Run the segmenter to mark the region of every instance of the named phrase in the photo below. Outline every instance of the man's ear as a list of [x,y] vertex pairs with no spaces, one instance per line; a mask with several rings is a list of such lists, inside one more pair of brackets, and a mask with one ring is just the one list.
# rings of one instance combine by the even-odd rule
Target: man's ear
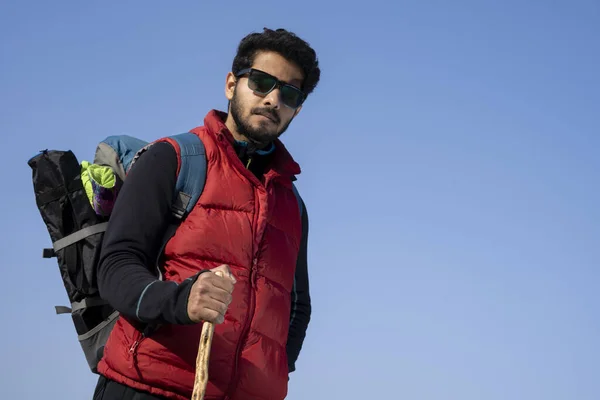
[[233,99],[234,93],[235,88],[237,81],[233,73],[229,72],[226,77],[225,90],[225,94],[226,98],[230,101]]

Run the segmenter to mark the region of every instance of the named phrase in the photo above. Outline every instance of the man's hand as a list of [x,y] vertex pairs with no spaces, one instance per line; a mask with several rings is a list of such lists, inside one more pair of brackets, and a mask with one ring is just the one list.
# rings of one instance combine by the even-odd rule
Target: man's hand
[[232,294],[236,280],[231,273],[227,265],[222,265],[207,272],[200,274],[198,278],[192,287],[188,300],[187,312],[192,321],[198,323],[204,321],[220,324],[224,321],[224,316],[228,307],[232,300]]

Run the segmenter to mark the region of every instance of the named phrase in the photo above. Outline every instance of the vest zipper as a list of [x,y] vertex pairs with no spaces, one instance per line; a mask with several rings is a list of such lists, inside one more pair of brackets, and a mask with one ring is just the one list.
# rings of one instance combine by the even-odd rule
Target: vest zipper
[[136,340],[132,345],[129,350],[129,353],[135,356],[136,354],[137,349],[141,341],[142,340]]
[[137,364],[137,351],[142,341],[147,337],[146,335],[142,333],[134,342],[130,347],[128,351],[132,358],[132,363],[134,368],[139,376],[141,376],[141,372]]
[[250,329],[251,321],[253,320],[255,312],[255,306],[256,277],[257,257],[255,257],[252,263],[249,280],[251,285],[249,298],[249,312],[247,317],[236,349],[233,379],[232,384],[230,388],[229,393],[226,397],[227,400],[233,395],[237,387],[238,373],[238,368],[242,350],[246,343],[248,334]]
[[[251,323],[254,317],[256,304],[256,273],[258,262],[258,251],[253,258],[249,278],[251,287],[249,293],[249,312],[247,317],[236,349],[234,369],[233,380],[227,395],[226,394],[225,399],[230,399],[234,394],[237,388],[237,383],[239,376],[239,372],[238,368],[242,350],[246,343]],[[262,233],[258,245],[262,243],[266,229],[266,226]],[[267,186],[265,183],[265,190]],[[258,213],[257,218],[258,220]]]

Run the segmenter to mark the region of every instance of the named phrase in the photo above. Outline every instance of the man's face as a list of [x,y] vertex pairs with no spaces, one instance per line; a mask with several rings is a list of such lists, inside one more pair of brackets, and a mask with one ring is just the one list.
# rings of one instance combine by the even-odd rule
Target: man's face
[[[260,147],[265,146],[285,132],[292,120],[298,113],[301,107],[294,109],[286,106],[283,102],[280,88],[276,88],[267,94],[263,95],[252,90],[248,85],[248,74],[236,79],[231,73],[227,76],[226,95],[231,102],[230,107],[230,115],[235,124],[234,128],[238,134]],[[300,88],[302,84],[303,76],[302,70],[295,64],[289,61],[277,53],[271,52],[261,52],[256,55],[252,68],[262,71],[284,82]]]

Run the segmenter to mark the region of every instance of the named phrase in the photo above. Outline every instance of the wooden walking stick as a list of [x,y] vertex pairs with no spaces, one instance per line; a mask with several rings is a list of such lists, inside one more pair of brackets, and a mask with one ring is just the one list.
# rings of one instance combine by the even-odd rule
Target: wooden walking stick
[[196,361],[196,369],[193,393],[191,399],[194,400],[203,400],[205,394],[208,381],[208,373],[209,359],[212,341],[214,333],[214,324],[209,322],[204,322],[200,339],[198,353]]
[[[212,341],[214,333],[214,324],[209,322],[204,322],[199,343],[197,359],[196,360],[196,368],[194,384],[191,400],[203,400],[204,398],[208,381],[208,375],[209,359]],[[220,270],[215,273],[219,276],[224,276]]]

